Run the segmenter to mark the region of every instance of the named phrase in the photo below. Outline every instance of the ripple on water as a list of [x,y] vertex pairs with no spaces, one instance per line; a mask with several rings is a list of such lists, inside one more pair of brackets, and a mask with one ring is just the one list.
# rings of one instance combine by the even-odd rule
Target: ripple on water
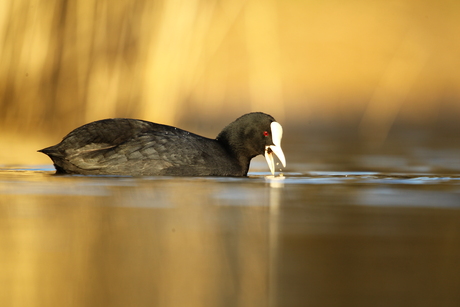
[[284,184],[323,184],[356,183],[381,184],[408,184],[412,185],[417,184],[441,184],[445,183],[456,184],[460,184],[460,175],[449,175],[449,176],[433,174],[411,174],[389,173],[365,172],[307,172],[303,173],[295,172],[286,172],[282,174],[285,176]]

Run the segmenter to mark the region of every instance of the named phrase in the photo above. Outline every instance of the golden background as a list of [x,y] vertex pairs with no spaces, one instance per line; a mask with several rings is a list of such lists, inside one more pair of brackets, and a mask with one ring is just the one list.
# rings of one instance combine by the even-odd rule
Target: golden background
[[56,143],[71,130],[87,122],[110,117],[134,117],[178,126],[212,137],[226,124],[242,114],[252,111],[263,111],[272,115],[284,125],[308,129],[308,123],[339,126],[356,127],[360,138],[383,142],[394,123],[399,122],[415,127],[432,128],[443,124],[457,130],[460,113],[460,2],[455,0],[427,1],[372,1],[228,0],[146,1],[9,0],[0,2],[0,164],[51,163],[45,155],[37,154],[36,150]]

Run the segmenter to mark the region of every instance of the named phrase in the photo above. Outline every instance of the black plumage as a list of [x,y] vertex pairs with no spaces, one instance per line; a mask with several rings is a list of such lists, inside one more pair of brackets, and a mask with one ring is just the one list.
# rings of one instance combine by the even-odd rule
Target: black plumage
[[[272,124],[276,120],[269,115],[262,113],[249,113],[239,118],[225,127],[216,139],[207,138],[170,126],[140,120],[119,118],[96,121],[82,126],[69,133],[59,144],[38,151],[48,155],[53,160],[57,174],[114,175],[147,176],[165,175],[170,176],[246,176],[249,168],[250,160],[260,154],[268,155],[267,150],[275,145],[272,139]],[[285,165],[284,155],[281,159]],[[278,148],[281,136],[277,142]]]

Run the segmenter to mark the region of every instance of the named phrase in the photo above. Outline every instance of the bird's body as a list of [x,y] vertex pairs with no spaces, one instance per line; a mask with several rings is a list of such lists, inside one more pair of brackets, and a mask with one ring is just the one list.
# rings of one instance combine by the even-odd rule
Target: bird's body
[[271,116],[261,113],[251,113],[243,116],[227,126],[215,139],[206,138],[174,127],[140,120],[122,118],[101,120],[84,125],[70,132],[59,144],[40,150],[52,159],[58,173],[64,174],[105,175],[160,176],[245,176],[248,172],[250,161],[256,155],[263,154],[269,146],[274,146],[271,136],[271,124],[275,123],[281,127]]

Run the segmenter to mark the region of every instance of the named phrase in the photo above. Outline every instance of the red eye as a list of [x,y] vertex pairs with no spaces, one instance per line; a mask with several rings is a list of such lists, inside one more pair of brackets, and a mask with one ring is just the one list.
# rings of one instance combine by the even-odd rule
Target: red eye
[[264,136],[268,136],[270,134],[266,131],[263,132]]

